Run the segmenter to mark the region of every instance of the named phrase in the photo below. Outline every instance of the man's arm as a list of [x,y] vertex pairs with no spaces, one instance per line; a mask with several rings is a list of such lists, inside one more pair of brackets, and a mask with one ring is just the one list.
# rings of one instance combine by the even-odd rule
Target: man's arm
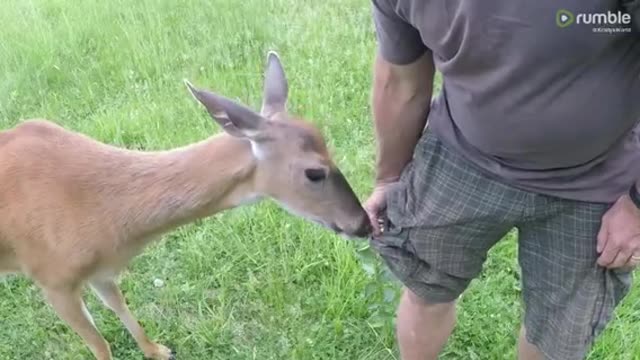
[[411,160],[413,152],[425,126],[432,96],[434,75],[435,71],[431,52],[424,44],[418,30],[411,25],[400,13],[396,0],[372,0],[372,12],[376,33],[377,51],[374,63],[372,98],[372,104],[377,144],[376,175],[376,184],[383,184],[396,181],[406,164]]
[[423,131],[430,106],[435,71],[431,51],[423,44],[419,31],[401,16],[396,0],[372,0],[374,21],[377,41],[377,51],[374,64],[372,96],[372,105],[377,147],[375,188],[364,205],[374,227],[374,237],[380,234],[379,224],[386,209],[386,194],[388,186],[399,178],[402,171],[411,159],[416,145]]
[[430,52],[425,53],[415,61],[405,65],[396,65],[386,60],[379,51],[374,63],[374,77],[372,93],[372,104],[377,146],[376,169],[376,183],[383,184],[396,181],[406,164],[411,160],[413,152],[425,126],[432,95],[435,70]]

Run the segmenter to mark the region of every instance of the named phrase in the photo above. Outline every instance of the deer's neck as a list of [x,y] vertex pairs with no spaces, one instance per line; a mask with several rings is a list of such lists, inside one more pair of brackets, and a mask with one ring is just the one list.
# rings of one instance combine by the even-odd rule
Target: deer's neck
[[144,155],[148,159],[140,159],[129,170],[129,179],[130,199],[134,202],[126,215],[127,228],[138,237],[161,233],[194,220],[212,215],[218,212],[238,206],[259,196],[254,193],[254,184],[255,162],[249,142],[224,135],[221,135],[186,147],[170,151]]

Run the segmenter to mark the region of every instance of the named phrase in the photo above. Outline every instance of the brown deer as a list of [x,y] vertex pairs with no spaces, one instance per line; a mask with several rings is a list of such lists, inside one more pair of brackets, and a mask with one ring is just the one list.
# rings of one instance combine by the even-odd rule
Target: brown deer
[[266,65],[262,108],[259,113],[224,96],[197,88],[185,81],[190,92],[225,131],[199,142],[167,151],[137,151],[108,145],[45,120],[28,120],[0,134],[0,273],[23,273],[35,282],[58,315],[85,341],[98,360],[112,359],[110,347],[96,327],[83,302],[83,289],[87,284],[120,319],[147,358],[167,360],[176,357],[170,349],[149,339],[128,307],[116,283],[118,273],[152,241],[177,227],[228,209],[265,198],[273,199],[288,211],[348,237],[366,237],[371,231],[370,222],[357,197],[331,158],[320,132],[310,123],[292,116],[287,111],[288,83],[277,53],[269,52]]

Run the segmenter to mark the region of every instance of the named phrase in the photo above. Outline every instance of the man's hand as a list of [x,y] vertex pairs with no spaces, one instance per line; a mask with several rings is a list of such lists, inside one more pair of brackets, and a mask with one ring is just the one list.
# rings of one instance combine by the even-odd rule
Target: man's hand
[[631,270],[640,264],[640,210],[636,207],[627,194],[625,194],[618,199],[611,209],[608,210],[603,217],[601,227],[597,237],[597,250],[600,255],[597,262],[600,266],[612,269],[618,269]]
[[386,211],[387,203],[387,191],[394,182],[381,182],[378,183],[369,197],[365,202],[363,206],[368,215],[373,228],[373,236],[379,236],[381,233],[380,224],[379,220],[383,219],[383,217]]

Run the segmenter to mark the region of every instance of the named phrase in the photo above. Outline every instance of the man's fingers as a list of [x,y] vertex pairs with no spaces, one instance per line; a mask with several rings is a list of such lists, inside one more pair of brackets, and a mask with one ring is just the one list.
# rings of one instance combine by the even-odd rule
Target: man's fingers
[[634,270],[636,268],[640,265],[640,259],[632,257],[634,256],[632,253],[632,256],[630,256],[628,261],[623,268],[623,270],[630,271]]
[[626,265],[629,261],[631,257],[631,254],[627,252],[623,251],[619,251],[612,263],[607,267],[610,268],[614,269],[618,268],[621,268]]
[[379,225],[377,217],[371,215],[373,214],[369,213],[368,212],[369,218],[369,220],[373,229],[372,234],[375,238],[375,236],[379,236],[381,234],[380,225]]
[[600,254],[606,246],[608,238],[608,224],[607,222],[603,220],[598,233],[597,236],[597,252]]
[[615,243],[611,241],[607,241],[607,245],[604,247],[602,252],[597,261],[598,265],[604,267],[608,267],[612,264],[619,252],[619,247]]
[[374,192],[369,199],[365,202],[363,206],[369,218],[371,224],[373,228],[373,236],[375,237],[381,234],[379,219],[383,216],[386,209],[386,203],[384,198],[384,194]]
[[368,216],[370,223],[373,228],[373,236],[379,236],[381,232],[380,230],[380,226],[378,222],[379,214],[379,208],[375,206],[370,206],[372,207],[365,207],[365,210]]

